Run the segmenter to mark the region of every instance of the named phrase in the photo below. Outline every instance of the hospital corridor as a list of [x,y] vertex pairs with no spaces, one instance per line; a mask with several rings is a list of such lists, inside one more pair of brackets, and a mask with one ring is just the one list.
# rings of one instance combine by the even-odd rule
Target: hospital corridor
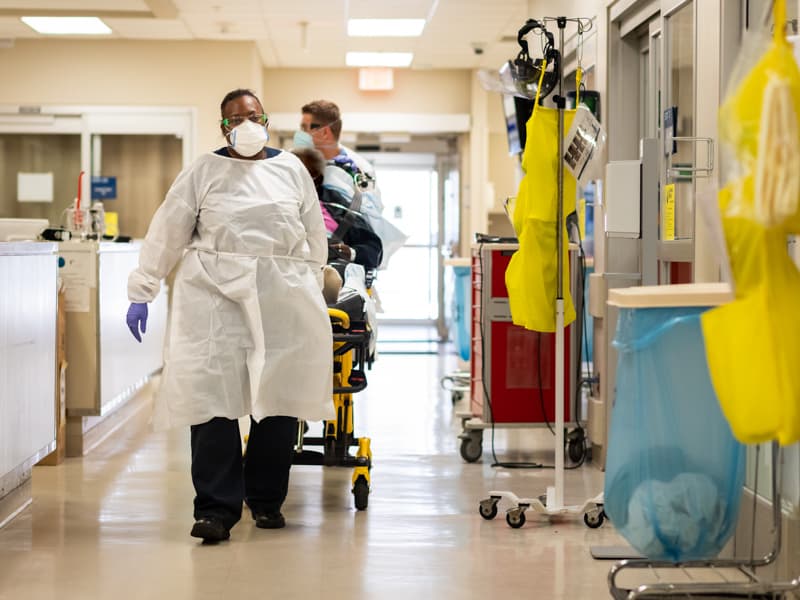
[[723,599],[800,600],[800,57],[800,0],[0,0],[0,509],[0,600],[206,600],[243,597],[344,600],[524,598],[566,600]]
[[[157,434],[148,430],[144,414],[122,435],[106,441],[80,463],[67,461],[64,467],[34,474],[34,504],[0,532],[1,598],[212,598],[262,589],[265,596],[302,599],[322,594],[334,598],[401,598],[406,596],[469,598],[505,593],[568,598],[606,598],[607,562],[593,562],[585,544],[620,544],[612,529],[588,530],[581,522],[535,525],[514,532],[502,521],[486,522],[477,513],[477,499],[491,487],[509,485],[511,476],[483,464],[467,464],[458,456],[458,421],[454,419],[450,396],[438,383],[454,360],[446,355],[392,355],[381,359],[392,368],[408,373],[408,389],[391,376],[373,378],[358,411],[357,422],[374,437],[375,464],[369,510],[357,513],[352,507],[349,470],[293,466],[289,494],[285,503],[286,529],[262,531],[247,517],[233,528],[229,545],[207,546],[190,541],[191,516],[185,509],[194,495],[188,474],[188,435],[181,431]],[[507,432],[497,435],[497,450],[514,450],[507,456],[552,460],[548,453],[535,450],[538,444]],[[568,479],[567,489],[579,495],[593,493],[603,478],[588,468]],[[517,484],[535,489],[547,482],[548,472],[526,473]]]

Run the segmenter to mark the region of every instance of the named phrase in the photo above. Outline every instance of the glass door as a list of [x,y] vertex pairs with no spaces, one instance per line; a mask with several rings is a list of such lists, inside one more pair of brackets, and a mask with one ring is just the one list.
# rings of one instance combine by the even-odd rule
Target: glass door
[[661,107],[662,141],[664,152],[663,182],[660,218],[660,241],[659,245],[660,283],[690,283],[693,277],[695,206],[695,180],[697,163],[695,130],[695,6],[691,0],[664,18],[664,26],[666,46],[666,68],[662,76],[665,101]]
[[383,215],[408,236],[406,244],[391,257],[387,269],[379,271],[376,286],[384,312],[378,315],[381,321],[388,322],[425,325],[434,325],[438,321],[440,310],[439,285],[441,274],[439,245],[440,189],[435,154],[392,154],[384,153],[368,157],[373,161],[384,207]]

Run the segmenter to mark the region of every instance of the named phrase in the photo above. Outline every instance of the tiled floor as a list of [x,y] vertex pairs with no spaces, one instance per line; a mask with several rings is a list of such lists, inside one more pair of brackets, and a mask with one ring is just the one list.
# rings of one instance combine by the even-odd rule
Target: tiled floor
[[[466,465],[459,456],[456,436],[461,431],[449,395],[438,386],[440,377],[456,367],[452,355],[385,355],[373,366],[368,389],[357,398],[357,429],[372,437],[374,457],[372,492],[368,511],[360,513],[353,509],[348,469],[295,466],[285,512],[289,526],[282,530],[258,530],[248,518],[233,528],[231,541],[207,547],[190,537],[192,490],[189,474],[188,430],[153,434],[144,420],[113,437],[84,459],[68,459],[64,466],[35,468],[33,482],[34,504],[0,532],[0,599],[83,599],[328,598],[334,599],[453,598],[609,598],[605,579],[611,563],[592,561],[588,546],[623,543],[610,525],[592,531],[578,521],[551,523],[531,517],[522,529],[512,530],[501,516],[488,522],[478,516],[478,502],[490,488],[511,489],[522,495],[539,495],[552,481],[553,472],[493,469],[486,461]],[[553,462],[552,437],[544,430],[500,430],[496,437],[498,453],[505,458]],[[602,474],[590,465],[566,474],[566,501],[576,503],[596,494],[602,488]]]

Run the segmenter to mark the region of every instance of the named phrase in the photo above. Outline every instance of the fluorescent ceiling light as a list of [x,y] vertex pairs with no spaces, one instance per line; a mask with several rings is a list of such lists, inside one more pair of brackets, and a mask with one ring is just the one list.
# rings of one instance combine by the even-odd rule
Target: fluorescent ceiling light
[[354,37],[415,37],[421,35],[425,25],[425,19],[348,19],[348,35]]
[[413,53],[409,52],[346,52],[346,65],[354,67],[409,67],[413,59]]
[[107,35],[113,32],[103,21],[96,17],[40,17],[22,16],[21,21],[39,33],[51,35]]

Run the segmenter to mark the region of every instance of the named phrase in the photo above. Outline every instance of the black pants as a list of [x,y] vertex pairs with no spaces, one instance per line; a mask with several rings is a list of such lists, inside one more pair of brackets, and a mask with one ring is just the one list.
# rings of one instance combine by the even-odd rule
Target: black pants
[[267,418],[258,423],[251,418],[251,423],[245,458],[243,459],[240,433],[237,420],[218,417],[199,425],[191,426],[192,478],[196,494],[194,501],[194,519],[213,517],[220,520],[229,529],[241,518],[243,498],[254,514],[279,512],[288,491],[289,475],[297,429],[297,419],[293,417],[276,416]]

